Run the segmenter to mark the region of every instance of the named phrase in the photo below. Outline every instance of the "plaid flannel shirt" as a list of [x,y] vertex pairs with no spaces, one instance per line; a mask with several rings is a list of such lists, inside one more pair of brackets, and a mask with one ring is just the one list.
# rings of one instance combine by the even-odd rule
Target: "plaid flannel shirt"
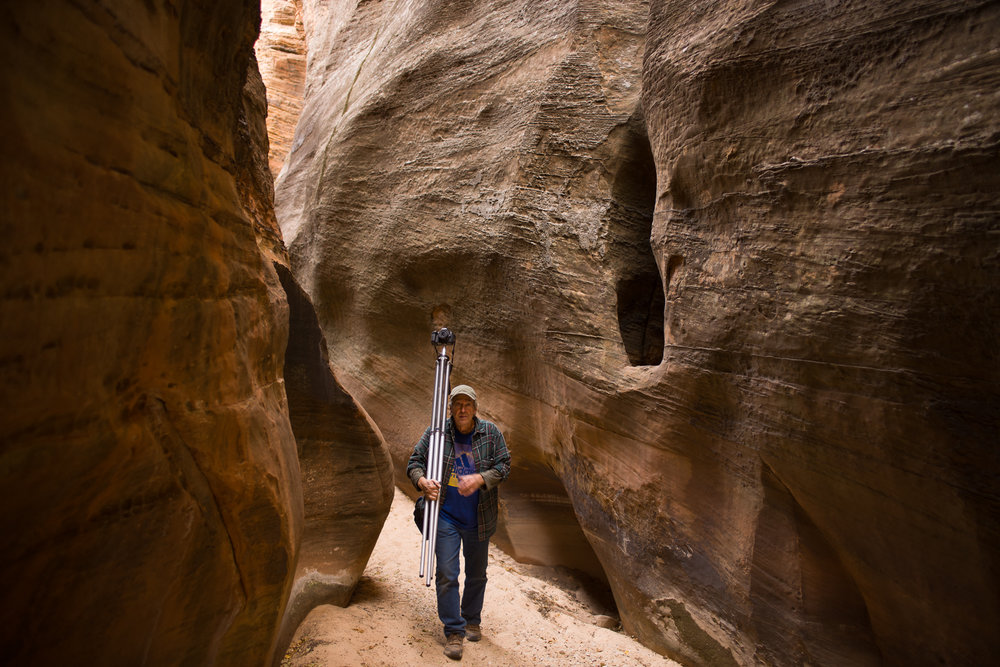
[[[479,489],[478,516],[478,540],[483,541],[488,539],[496,532],[498,515],[498,485],[508,477],[510,470],[510,455],[503,436],[494,423],[476,418],[472,439],[472,449],[476,472],[482,475],[485,485]],[[427,458],[431,431],[429,426],[412,452],[407,468],[407,473],[416,489],[422,492],[417,483],[421,477],[426,477]],[[446,421],[444,453],[443,480],[450,479],[454,456],[454,421],[450,418]],[[448,488],[446,480],[442,485],[439,501],[443,501]]]

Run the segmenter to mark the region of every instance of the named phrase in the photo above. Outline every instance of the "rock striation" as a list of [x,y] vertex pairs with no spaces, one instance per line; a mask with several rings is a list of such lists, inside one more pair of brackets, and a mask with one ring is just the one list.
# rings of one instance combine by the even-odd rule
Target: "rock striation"
[[264,224],[252,218],[252,208],[269,205],[269,188],[236,156],[252,154],[250,130],[264,121],[247,115],[256,107],[245,88],[258,17],[248,3],[227,1],[211,5],[148,3],[126,12],[112,3],[20,3],[2,9],[5,105],[2,281],[2,389],[3,549],[0,572],[4,593],[2,643],[6,660],[24,664],[245,664],[270,654],[295,565],[303,520],[299,471],[281,376],[287,328],[287,308],[276,272],[257,247]]
[[302,541],[292,591],[281,625],[273,664],[278,664],[300,623],[312,609],[321,604],[347,605],[366,567],[394,497],[393,466],[379,430],[336,379],[329,365],[326,343],[311,302],[285,265],[275,265],[289,302],[289,337],[284,366],[290,418],[302,472],[305,518]]
[[[0,265],[0,404],[0,466],[4,491],[0,522],[6,542],[0,561],[0,583],[4,591],[0,645],[7,662],[22,664],[267,664],[282,657],[282,630],[309,601],[341,601],[357,582],[391,502],[391,463],[375,426],[334,380],[309,301],[289,278],[287,256],[273,211],[273,180],[267,164],[266,92],[252,51],[260,19],[256,4],[227,0],[213,4],[149,2],[128,9],[106,2],[9,4],[0,10],[5,114]],[[300,593],[305,577],[337,579],[332,591],[316,585]],[[363,485],[345,484],[345,474]]]
[[269,140],[268,162],[272,175],[277,176],[291,147],[295,127],[301,110],[305,81],[305,30],[300,0],[261,0],[262,23],[260,36],[254,46],[262,77],[268,82],[267,93],[267,125]]
[[459,333],[454,381],[476,385],[484,414],[502,427],[515,456],[498,541],[521,560],[565,565],[607,577],[627,631],[683,664],[978,664],[996,653],[998,547],[995,436],[997,431],[998,181],[998,9],[989,2],[830,3],[817,1],[728,3],[508,2],[326,3],[302,0],[308,54],[305,96],[290,155],[276,184],[276,208],[295,278],[312,300],[340,383],[380,427],[399,471],[428,418],[433,378],[429,331],[445,323]]
[[998,559],[996,475],[1000,468],[991,441],[997,431],[998,328],[991,315],[1000,303],[998,223],[998,8],[986,2],[911,2],[877,6],[818,3],[732,3],[708,11],[678,2],[656,2],[652,9],[643,80],[645,106],[658,176],[658,201],[651,240],[665,270],[667,363],[657,391],[669,391],[674,423],[687,423],[730,472],[725,487],[754,489],[753,513],[742,518],[738,507],[716,514],[713,540],[741,533],[751,537],[726,565],[739,564],[741,610],[736,614],[731,594],[718,587],[706,607],[737,628],[754,628],[757,660],[860,664],[866,624],[873,649],[864,653],[891,664],[982,663],[998,648],[990,628],[1000,615],[995,576]]

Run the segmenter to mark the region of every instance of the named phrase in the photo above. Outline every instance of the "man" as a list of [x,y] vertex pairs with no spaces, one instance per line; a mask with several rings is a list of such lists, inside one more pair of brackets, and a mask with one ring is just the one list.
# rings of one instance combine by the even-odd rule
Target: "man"
[[[477,418],[477,394],[469,385],[458,385],[450,394],[450,416],[445,425],[443,480],[447,480],[444,486],[426,478],[427,460],[431,429],[427,429],[409,459],[407,473],[414,485],[429,500],[440,498],[436,550],[437,557],[436,586],[438,612],[446,638],[445,655],[456,660],[462,659],[464,637],[477,642],[481,637],[480,623],[487,577],[488,550],[489,538],[496,532],[498,511],[498,485],[509,476],[510,456],[503,436],[493,423]],[[459,556],[460,546],[465,558],[465,584],[463,594],[459,594]]]

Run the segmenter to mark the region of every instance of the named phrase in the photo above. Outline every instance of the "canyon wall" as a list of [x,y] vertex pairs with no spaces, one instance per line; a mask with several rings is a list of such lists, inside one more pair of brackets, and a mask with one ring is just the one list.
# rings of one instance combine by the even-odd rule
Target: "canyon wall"
[[3,467],[4,471],[3,648],[6,660],[31,664],[244,664],[270,652],[290,584],[303,520],[299,472],[281,377],[287,327],[287,308],[276,272],[257,247],[262,230],[249,210],[269,206],[269,190],[254,190],[257,177],[236,154],[252,154],[245,87],[258,18],[249,2],[221,2],[211,8],[152,4],[126,11],[112,3],[44,3],[5,5],[2,23],[6,114],[4,152],[3,361]]
[[284,367],[290,419],[297,446],[298,460],[301,468],[305,519],[293,586],[279,632],[274,664],[278,664],[300,623],[313,608],[324,603],[346,607],[365,569],[391,505],[394,490],[392,462],[378,428],[341,385],[330,368],[325,337],[319,327],[312,303],[285,265],[276,265],[289,304],[289,338]]
[[275,197],[294,277],[312,300],[339,380],[377,424],[388,443],[402,489],[404,461],[429,418],[434,371],[429,331],[446,324],[458,333],[454,380],[477,387],[481,414],[501,425],[515,464],[502,493],[501,545],[522,560],[567,565],[608,579],[628,633],[685,664],[982,664],[996,653],[998,535],[996,494],[998,243],[998,9],[986,2],[831,3],[826,1],[697,3],[535,2],[302,2],[308,56],[303,107]]
[[261,0],[262,28],[259,38],[254,47],[261,75],[267,82],[267,124],[269,140],[268,159],[270,170],[275,177],[279,174],[292,143],[295,127],[300,113],[304,93],[306,56],[304,27],[300,0]]
[[767,651],[813,661],[813,646],[832,665],[837,636],[815,639],[813,627],[867,618],[880,657],[888,664],[985,664],[998,648],[990,628],[998,622],[998,432],[998,326],[994,316],[1000,305],[998,110],[1000,7],[987,2],[802,3],[733,3],[709,9],[679,2],[654,2],[644,69],[644,98],[660,186],[652,242],[667,271],[666,333],[670,402],[734,468],[749,471],[760,501],[753,531],[738,560],[746,598],[740,613]]
[[[212,4],[149,2],[130,7],[112,2],[6,4],[0,12],[4,125],[0,320],[2,520],[5,547],[0,558],[3,656],[11,664],[252,665],[280,660],[287,631],[309,604],[345,601],[359,578],[392,500],[391,465],[378,430],[336,382],[309,301],[295,285],[273,210],[273,181],[268,167],[265,89],[252,53],[260,19],[258,3],[228,0]],[[318,404],[326,421],[311,419]],[[337,483],[344,474],[362,484]]]

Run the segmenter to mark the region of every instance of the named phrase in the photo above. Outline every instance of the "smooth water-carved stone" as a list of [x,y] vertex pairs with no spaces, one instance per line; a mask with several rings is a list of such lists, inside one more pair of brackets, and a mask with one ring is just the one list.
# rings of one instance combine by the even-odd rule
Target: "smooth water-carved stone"
[[120,3],[19,3],[5,6],[0,23],[5,113],[1,281],[0,384],[0,463],[4,493],[0,520],[6,541],[0,560],[4,605],[0,641],[6,661],[21,664],[258,664],[270,656],[291,583],[303,519],[298,467],[282,379],[288,306],[267,252],[276,252],[269,176],[253,158],[263,121],[263,101],[248,74],[258,15],[253,4],[226,0],[208,5],[148,2],[123,10]]
[[981,663],[997,652],[991,629],[1000,618],[992,581],[998,551],[993,481],[1000,467],[990,446],[997,430],[997,205],[997,9],[989,3],[928,2],[870,6],[819,2],[699,4],[659,1],[650,3],[412,3],[402,6],[303,4],[310,56],[305,100],[291,153],[277,187],[277,211],[296,278],[313,300],[338,378],[384,433],[398,470],[427,422],[433,378],[429,331],[446,324],[459,334],[454,380],[477,387],[482,412],[505,430],[515,464],[503,496],[500,542],[520,558],[603,572],[613,589],[626,632],[688,664]]
[[288,348],[285,356],[284,375],[292,427],[295,435],[302,478],[305,518],[295,580],[279,636],[277,660],[290,642],[293,634],[310,610],[321,604],[347,605],[364,571],[390,507],[394,491],[392,463],[377,427],[338,383],[328,362],[326,344],[311,303],[285,266],[276,266],[287,296],[290,314]]

